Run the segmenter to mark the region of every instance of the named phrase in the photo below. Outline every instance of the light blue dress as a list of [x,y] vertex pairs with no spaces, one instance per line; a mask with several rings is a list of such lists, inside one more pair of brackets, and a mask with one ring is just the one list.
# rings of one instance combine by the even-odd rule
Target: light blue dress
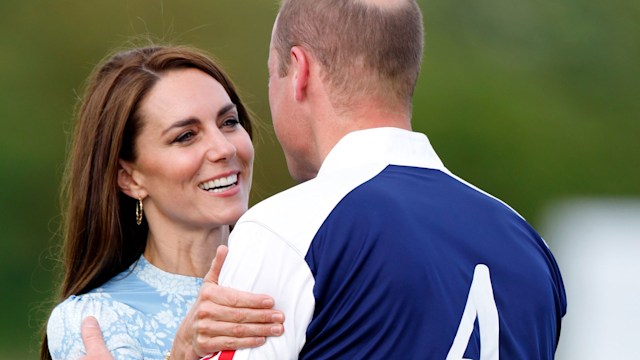
[[106,344],[115,359],[163,359],[170,349],[178,327],[196,298],[203,281],[202,278],[171,274],[157,268],[142,257],[127,270],[116,276],[100,287],[80,296],[71,296],[54,308],[48,322],[47,331],[49,348],[53,359],[76,359],[86,354],[81,337],[81,320],[90,315],[96,317],[101,327]]

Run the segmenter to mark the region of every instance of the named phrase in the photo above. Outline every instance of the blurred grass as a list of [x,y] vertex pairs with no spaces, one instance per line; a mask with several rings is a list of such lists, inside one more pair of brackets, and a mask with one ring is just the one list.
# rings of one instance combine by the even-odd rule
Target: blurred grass
[[[509,2],[502,0],[463,3],[440,0],[421,2],[427,31],[424,66],[415,96],[414,128],[426,132],[447,166],[460,176],[509,203],[535,225],[545,205],[558,198],[577,196],[637,196],[640,192],[639,142],[640,126],[639,76],[640,44],[640,3],[620,0],[604,2],[589,0]],[[0,3],[0,170],[0,224],[6,239],[0,243],[0,284],[5,320],[0,326],[0,359],[36,359],[41,324],[49,309],[47,302],[57,281],[55,254],[58,238],[59,208],[57,194],[75,101],[89,72],[102,57],[134,38],[151,38],[198,46],[215,55],[238,85],[244,98],[265,125],[256,145],[257,154],[252,203],[294,184],[288,177],[283,157],[271,131],[266,90],[267,82],[266,61],[271,28],[277,1],[205,1],[117,0],[106,2],[63,0],[57,2],[8,0]]]

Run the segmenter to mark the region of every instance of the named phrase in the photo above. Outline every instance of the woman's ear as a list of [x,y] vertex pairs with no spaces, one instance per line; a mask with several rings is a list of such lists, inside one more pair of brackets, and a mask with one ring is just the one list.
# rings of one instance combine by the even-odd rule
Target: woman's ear
[[142,188],[140,184],[135,180],[134,173],[134,166],[130,163],[124,160],[120,159],[119,162],[118,176],[117,180],[119,189],[125,194],[134,199],[137,199],[146,197],[146,192]]

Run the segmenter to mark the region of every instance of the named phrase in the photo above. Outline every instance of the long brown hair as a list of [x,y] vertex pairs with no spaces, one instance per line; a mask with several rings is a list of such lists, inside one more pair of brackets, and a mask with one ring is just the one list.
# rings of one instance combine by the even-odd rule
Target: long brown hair
[[[252,124],[248,111],[241,101],[234,86],[228,77],[208,56],[198,50],[183,46],[149,46],[116,53],[96,68],[89,78],[77,112],[75,129],[63,180],[62,196],[65,215],[63,229],[64,242],[62,250],[63,268],[63,277],[56,303],[72,295],[80,295],[98,287],[133,264],[142,254],[146,245],[148,226],[145,221],[139,226],[135,224],[135,200],[123,194],[117,187],[118,159],[134,161],[137,157],[135,139],[144,125],[138,110],[141,101],[157,82],[162,74],[170,70],[185,68],[195,68],[207,73],[221,84],[238,110],[240,123],[251,136]],[[41,348],[41,359],[50,359],[46,333]]]

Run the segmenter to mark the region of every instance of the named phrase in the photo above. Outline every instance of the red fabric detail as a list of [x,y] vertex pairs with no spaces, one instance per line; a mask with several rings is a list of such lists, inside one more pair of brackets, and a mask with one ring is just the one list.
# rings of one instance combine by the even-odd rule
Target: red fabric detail
[[220,360],[231,360],[234,358],[235,350],[232,350],[228,351],[223,351],[220,356],[219,359]]

